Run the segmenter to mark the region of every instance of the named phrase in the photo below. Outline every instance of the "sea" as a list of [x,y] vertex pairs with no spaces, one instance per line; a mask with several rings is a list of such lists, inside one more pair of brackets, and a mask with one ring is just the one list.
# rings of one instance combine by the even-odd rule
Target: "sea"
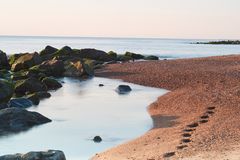
[[209,39],[169,39],[147,38],[109,38],[87,37],[56,37],[24,36],[0,36],[0,49],[8,54],[20,53],[33,52],[37,51],[38,52],[42,50],[45,46],[50,45],[57,48],[61,48],[65,46],[69,46],[76,49],[87,48],[93,48],[101,50],[108,52],[113,50],[119,54],[123,54],[127,51],[141,54],[146,55],[155,55],[161,58],[186,58],[201,57],[222,55],[239,54],[240,52],[240,45],[219,45],[197,44],[193,44],[197,42],[201,42],[216,41]]

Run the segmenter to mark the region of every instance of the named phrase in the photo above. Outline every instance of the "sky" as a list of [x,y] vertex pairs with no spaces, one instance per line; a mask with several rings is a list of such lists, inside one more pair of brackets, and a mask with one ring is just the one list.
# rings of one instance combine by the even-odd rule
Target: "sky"
[[236,39],[240,39],[240,0],[0,0],[0,35],[28,35],[33,36],[37,35],[42,36],[68,36],[101,37],[141,37],[164,38],[179,38]]

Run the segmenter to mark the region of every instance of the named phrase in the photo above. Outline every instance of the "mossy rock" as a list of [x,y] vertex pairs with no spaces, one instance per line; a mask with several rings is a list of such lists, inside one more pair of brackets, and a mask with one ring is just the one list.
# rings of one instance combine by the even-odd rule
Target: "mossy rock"
[[159,57],[152,55],[148,56],[147,56],[143,59],[146,60],[159,60]]
[[139,60],[140,59],[144,59],[144,56],[143,55],[130,52],[126,52],[125,55],[126,56],[131,57],[133,59]]
[[42,91],[46,91],[47,89],[46,85],[37,79],[33,77],[31,77],[25,80],[20,80],[15,82],[15,91],[16,95],[25,95],[31,93],[39,92]]
[[9,65],[6,53],[0,50],[0,69],[10,69],[10,65]]
[[27,99],[31,101],[34,105],[39,105],[40,101],[40,99],[37,93],[35,93],[27,95]]
[[116,60],[118,55],[117,54],[117,53],[113,51],[109,51],[108,54],[108,55],[112,57],[113,60]]
[[54,57],[59,56],[70,56],[73,52],[73,50],[68,46],[64,46],[64,47],[58,50],[54,53],[53,54]]
[[9,81],[8,81],[1,79],[0,80],[0,101],[1,103],[6,102],[8,102],[10,100],[14,93],[14,88],[13,84]]
[[2,70],[0,70],[0,79],[11,80],[11,74],[8,70],[4,69]]
[[61,83],[60,83],[56,80],[52,78],[47,77],[43,79],[42,82],[43,83],[46,85],[48,90],[54,90],[58,89],[62,87]]
[[36,53],[29,54],[29,53],[23,55],[18,58],[17,59],[12,65],[11,68],[12,71],[15,72],[22,70],[31,68],[32,67],[41,63],[42,61],[42,60],[38,53],[34,52]]
[[121,61],[124,62],[132,60],[132,57],[124,55],[118,55],[117,60],[117,61]]

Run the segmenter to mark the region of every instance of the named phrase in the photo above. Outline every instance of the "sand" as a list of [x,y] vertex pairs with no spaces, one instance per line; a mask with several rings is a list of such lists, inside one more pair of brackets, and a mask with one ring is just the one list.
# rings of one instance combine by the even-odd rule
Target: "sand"
[[154,128],[144,135],[124,144],[115,147],[102,153],[98,153],[93,159],[102,160],[149,160],[172,159],[197,160],[204,159],[208,160],[212,159],[221,160],[240,160],[240,56],[232,56],[224,56],[203,58],[187,59],[153,61],[137,62],[132,63],[114,64],[109,65],[97,71],[96,75],[109,78],[122,79],[125,81],[147,86],[163,88],[172,91],[160,97],[159,96],[158,100],[149,106],[148,110],[154,122]]

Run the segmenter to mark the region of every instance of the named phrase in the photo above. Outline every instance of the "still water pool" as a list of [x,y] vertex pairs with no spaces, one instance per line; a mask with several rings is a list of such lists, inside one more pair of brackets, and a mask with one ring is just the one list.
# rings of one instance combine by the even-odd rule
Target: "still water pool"
[[[63,150],[68,160],[87,160],[95,154],[127,141],[143,134],[152,127],[152,122],[151,118],[147,112],[147,106],[151,103],[156,100],[158,96],[165,94],[167,91],[165,90],[147,87],[123,82],[119,80],[113,80],[102,78],[95,78],[84,81],[73,79],[65,78],[60,80],[64,82],[63,88],[51,93],[52,98],[41,101],[40,105],[30,108],[31,111],[36,111],[53,120],[53,122],[33,128],[25,132],[0,138],[0,155],[18,153],[25,153],[31,151],[37,151],[51,149]],[[133,90],[130,94],[124,95],[120,95],[115,92],[115,88],[121,84],[125,84],[130,85]],[[103,139],[103,143],[94,143],[91,139],[97,135],[101,136]],[[104,84],[104,87],[98,87],[100,83]]]

